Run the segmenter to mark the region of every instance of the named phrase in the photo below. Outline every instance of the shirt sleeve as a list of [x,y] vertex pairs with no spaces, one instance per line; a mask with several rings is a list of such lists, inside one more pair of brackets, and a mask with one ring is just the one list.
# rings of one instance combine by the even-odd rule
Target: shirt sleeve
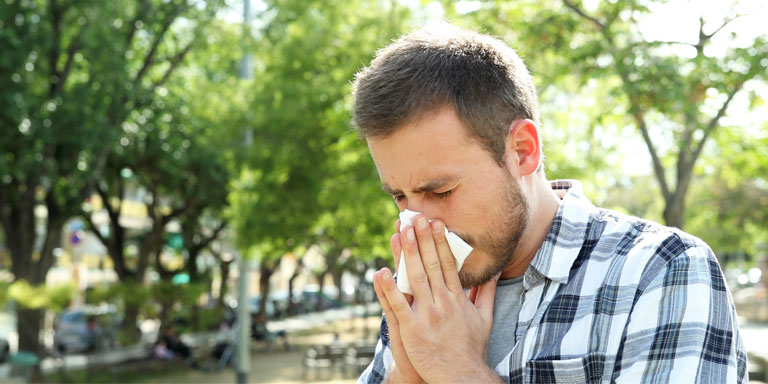
[[383,316],[380,329],[380,333],[375,352],[374,358],[367,368],[363,372],[357,382],[359,384],[378,384],[383,382],[386,375],[387,369],[392,363],[394,359],[389,344],[389,333],[385,315]]
[[718,262],[710,248],[697,239],[698,244],[670,257],[664,256],[676,254],[673,250],[661,249],[656,253],[662,260],[669,259],[659,269],[649,265],[638,287],[638,293],[617,354],[613,378],[618,383],[661,382],[688,383],[748,383],[745,351],[739,331],[735,307]]

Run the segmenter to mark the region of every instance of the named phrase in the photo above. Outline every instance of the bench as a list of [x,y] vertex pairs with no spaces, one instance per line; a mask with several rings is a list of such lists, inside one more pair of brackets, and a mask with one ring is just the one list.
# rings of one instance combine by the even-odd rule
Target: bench
[[[316,345],[311,347],[306,350],[302,359],[303,374],[305,379],[308,379],[309,373],[311,371],[318,373],[319,376],[322,370],[331,370],[335,368],[341,368],[344,363],[347,352],[347,347],[343,345],[340,344],[336,345]],[[319,378],[315,376],[315,381]]]
[[305,351],[302,360],[303,374],[305,379],[309,379],[309,371],[316,372],[314,379],[318,380],[324,371],[331,373],[334,369],[343,370],[348,374],[350,369],[356,371],[353,373],[359,373],[370,364],[375,354],[376,343],[364,341],[359,341],[351,345],[346,345],[338,343],[326,345],[316,345],[309,348]]
[[750,351],[748,351],[747,354],[748,361],[749,375],[750,380],[762,381],[765,382],[768,378],[768,354]]
[[359,341],[349,348],[348,348],[345,360],[345,364],[349,369],[353,369],[355,374],[361,373],[368,366],[375,356],[376,348],[376,344],[374,341],[373,343],[365,341]]

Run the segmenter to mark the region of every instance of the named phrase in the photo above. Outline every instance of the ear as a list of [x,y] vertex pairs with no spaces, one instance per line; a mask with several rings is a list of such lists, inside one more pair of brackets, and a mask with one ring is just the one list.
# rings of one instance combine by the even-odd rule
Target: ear
[[539,167],[541,159],[541,145],[536,124],[532,121],[528,119],[516,120],[510,125],[506,142],[505,160],[508,167],[512,167],[519,170],[521,176],[526,176],[534,173]]

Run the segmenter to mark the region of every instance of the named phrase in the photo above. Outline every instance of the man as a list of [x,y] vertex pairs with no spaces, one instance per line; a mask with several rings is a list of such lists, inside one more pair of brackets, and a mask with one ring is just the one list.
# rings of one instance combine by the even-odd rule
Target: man
[[[362,137],[366,139],[385,191],[392,195],[400,210],[420,211],[412,227],[397,228],[391,243],[396,266],[403,250],[413,297],[398,292],[392,273],[386,268],[375,273],[374,286],[385,314],[376,355],[359,382],[451,382],[572,383],[597,382],[722,383],[747,382],[746,360],[733,303],[714,255],[703,241],[676,229],[594,207],[583,194],[577,181],[550,182],[545,178],[536,93],[527,69],[513,50],[494,38],[445,25],[412,32],[377,53],[370,66],[359,73],[355,83],[355,120]],[[446,227],[475,248],[459,272],[443,232]]]

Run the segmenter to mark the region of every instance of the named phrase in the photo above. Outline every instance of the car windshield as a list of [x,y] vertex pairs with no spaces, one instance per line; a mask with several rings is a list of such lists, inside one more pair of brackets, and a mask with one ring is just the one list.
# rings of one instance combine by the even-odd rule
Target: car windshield
[[82,312],[76,311],[78,312],[71,312],[63,313],[61,316],[60,321],[63,322],[78,322],[83,320],[85,314]]

